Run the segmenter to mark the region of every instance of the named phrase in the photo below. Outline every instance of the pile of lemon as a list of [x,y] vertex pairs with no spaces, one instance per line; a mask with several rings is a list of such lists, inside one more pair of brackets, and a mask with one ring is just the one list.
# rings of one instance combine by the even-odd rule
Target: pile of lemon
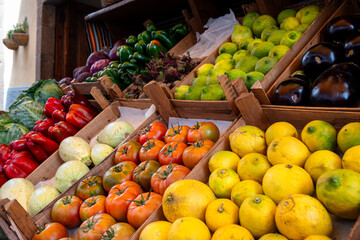
[[256,127],[248,125],[240,127],[230,134],[229,139],[231,151],[219,151],[210,158],[209,165],[210,175],[208,185],[195,180],[182,180],[172,184],[163,195],[163,214],[169,222],[163,221],[154,222],[145,227],[139,239],[176,239],[213,240],[224,239],[261,240],[288,239],[329,240],[332,234],[333,226],[329,212],[342,219],[356,219],[360,213],[360,122],[346,124],[338,133],[332,125],[324,121],[316,120],[308,123],[302,130],[300,136],[294,126],[286,122],[277,122],[270,126],[265,132]]
[[194,78],[192,86],[181,86],[175,90],[175,98],[189,100],[221,100],[225,99],[216,76],[227,74],[230,80],[242,78],[249,91],[254,82],[261,80],[277,63],[289,50],[296,41],[300,38],[302,34],[316,18],[320,14],[321,10],[318,6],[312,5],[303,8],[298,11],[291,9],[285,9],[279,13],[276,20],[270,15],[260,15],[257,13],[249,13],[243,17],[242,25],[234,25],[234,29],[231,37],[231,42],[225,43],[219,48],[219,54],[215,61],[215,65],[210,63],[202,65],[197,71],[197,77]]

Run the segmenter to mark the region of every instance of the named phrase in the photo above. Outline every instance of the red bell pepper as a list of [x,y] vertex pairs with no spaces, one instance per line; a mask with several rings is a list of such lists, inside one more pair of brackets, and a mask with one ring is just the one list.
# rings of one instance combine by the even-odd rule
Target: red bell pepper
[[11,179],[12,178],[26,178],[32,171],[36,169],[39,165],[34,159],[31,153],[27,151],[22,151],[18,152],[16,151],[12,151],[8,160],[5,162],[4,167],[4,171],[7,177]]
[[52,113],[56,110],[60,110],[64,111],[65,109],[61,102],[61,100],[53,97],[50,97],[45,104],[44,113],[48,118],[50,118],[52,117]]
[[9,180],[8,179],[6,176],[4,172],[0,172],[0,187]]
[[62,96],[61,101],[62,105],[63,104],[68,110],[72,104],[79,104],[93,109],[92,105],[89,102],[83,95],[75,91],[68,91],[66,95]]
[[65,121],[60,121],[53,126],[49,128],[48,133],[48,135],[58,143],[60,144],[62,140],[63,140],[68,137],[75,135],[77,133],[78,129],[67,122]]
[[66,121],[76,127],[80,129],[86,125],[89,122],[96,116],[96,112],[89,108],[85,106],[78,104],[72,104],[69,109],[69,111],[66,116]]
[[5,144],[0,144],[0,157],[7,153],[9,151],[9,147]]
[[37,161],[42,163],[43,162],[47,159],[49,155],[46,154],[46,153],[41,147],[30,140],[28,140],[27,143],[27,147],[29,150],[35,157]]
[[55,110],[52,114],[52,119],[54,123],[57,123],[61,121],[65,121],[66,119],[66,112],[64,111],[59,110]]
[[26,135],[27,142],[32,142],[37,145],[49,156],[56,151],[59,147],[59,145],[54,141],[46,137],[40,133],[32,131],[31,131]]
[[14,150],[17,151],[24,151],[28,150],[27,145],[27,140],[25,139],[19,139],[14,141],[9,144],[9,148]]
[[37,121],[34,126],[33,131],[39,132],[46,136],[47,136],[47,132],[49,128],[49,127],[54,125],[54,121],[50,118],[48,118],[41,121]]

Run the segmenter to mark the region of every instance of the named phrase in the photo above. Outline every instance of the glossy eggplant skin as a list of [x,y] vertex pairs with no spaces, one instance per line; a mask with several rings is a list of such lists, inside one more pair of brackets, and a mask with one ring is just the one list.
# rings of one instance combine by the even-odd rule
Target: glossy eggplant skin
[[360,80],[360,68],[356,64],[352,63],[341,63],[333,66],[320,75],[316,80],[311,90],[310,97],[310,105],[314,106],[329,107],[355,107],[358,105]]
[[291,76],[291,77],[296,78],[298,78],[310,84],[311,82],[309,78],[302,72],[304,71],[298,71],[294,72]]
[[276,105],[280,105],[301,106],[306,106],[308,102],[310,91],[310,89],[307,82],[295,77],[289,77],[289,78],[279,84],[275,90],[273,95],[272,96],[271,102]]
[[346,15],[338,17],[333,19],[327,24],[325,28],[324,35],[325,41],[330,42],[339,42],[344,43],[349,36],[357,31],[359,27],[359,15],[353,14],[355,15]]
[[321,73],[329,68],[334,64],[342,62],[344,55],[344,51],[342,46],[338,44],[326,42],[321,42],[311,47],[304,55],[302,59],[302,63],[304,74],[309,77],[309,79],[313,82]]
[[345,61],[352,62],[353,62],[360,66],[360,32],[356,32],[356,33],[350,36],[346,41],[344,46],[345,56]]

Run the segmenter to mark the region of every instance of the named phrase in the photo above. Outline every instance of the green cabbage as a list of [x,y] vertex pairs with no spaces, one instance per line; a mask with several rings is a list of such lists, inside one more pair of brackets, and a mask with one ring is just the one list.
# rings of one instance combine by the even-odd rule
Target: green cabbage
[[5,113],[5,114],[0,115],[0,125],[4,125],[9,123],[13,123],[14,121],[10,118],[9,113]]
[[15,123],[7,123],[9,124],[1,125],[0,126],[0,144],[4,144],[8,145],[13,141],[18,139],[25,133],[29,132],[29,130],[25,127],[19,124]]
[[47,98],[53,97],[59,99],[61,98],[63,94],[61,89],[59,86],[58,82],[54,79],[48,79],[46,80],[39,80],[32,85],[28,90],[24,91],[26,95],[34,99],[38,102],[45,103],[49,99]]

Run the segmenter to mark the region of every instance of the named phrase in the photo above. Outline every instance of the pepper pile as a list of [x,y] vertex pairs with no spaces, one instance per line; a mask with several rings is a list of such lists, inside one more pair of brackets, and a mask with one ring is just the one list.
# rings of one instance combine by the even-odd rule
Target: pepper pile
[[25,178],[52,154],[58,149],[62,140],[77,133],[77,131],[83,127],[95,117],[97,113],[84,96],[74,91],[70,91],[60,99],[50,97],[45,104],[44,114],[48,117],[44,120],[36,122],[33,130],[28,133],[22,135],[20,139],[11,142],[8,147],[5,143],[0,145],[0,186],[7,181],[7,178]]
[[[159,57],[161,52],[165,53],[169,50],[188,33],[187,26],[183,24],[178,24],[167,31],[161,30],[157,30],[154,24],[148,24],[146,30],[136,36],[132,35],[126,39],[126,45],[118,47],[116,56],[117,55],[120,61],[113,61],[106,67],[103,70],[93,74],[92,77],[87,78],[85,82],[92,82],[97,81],[97,79],[105,75],[109,76],[115,83],[117,83],[122,90],[124,89],[134,81],[135,76],[142,73],[144,70],[151,57]],[[120,78],[120,81],[115,80]]]

